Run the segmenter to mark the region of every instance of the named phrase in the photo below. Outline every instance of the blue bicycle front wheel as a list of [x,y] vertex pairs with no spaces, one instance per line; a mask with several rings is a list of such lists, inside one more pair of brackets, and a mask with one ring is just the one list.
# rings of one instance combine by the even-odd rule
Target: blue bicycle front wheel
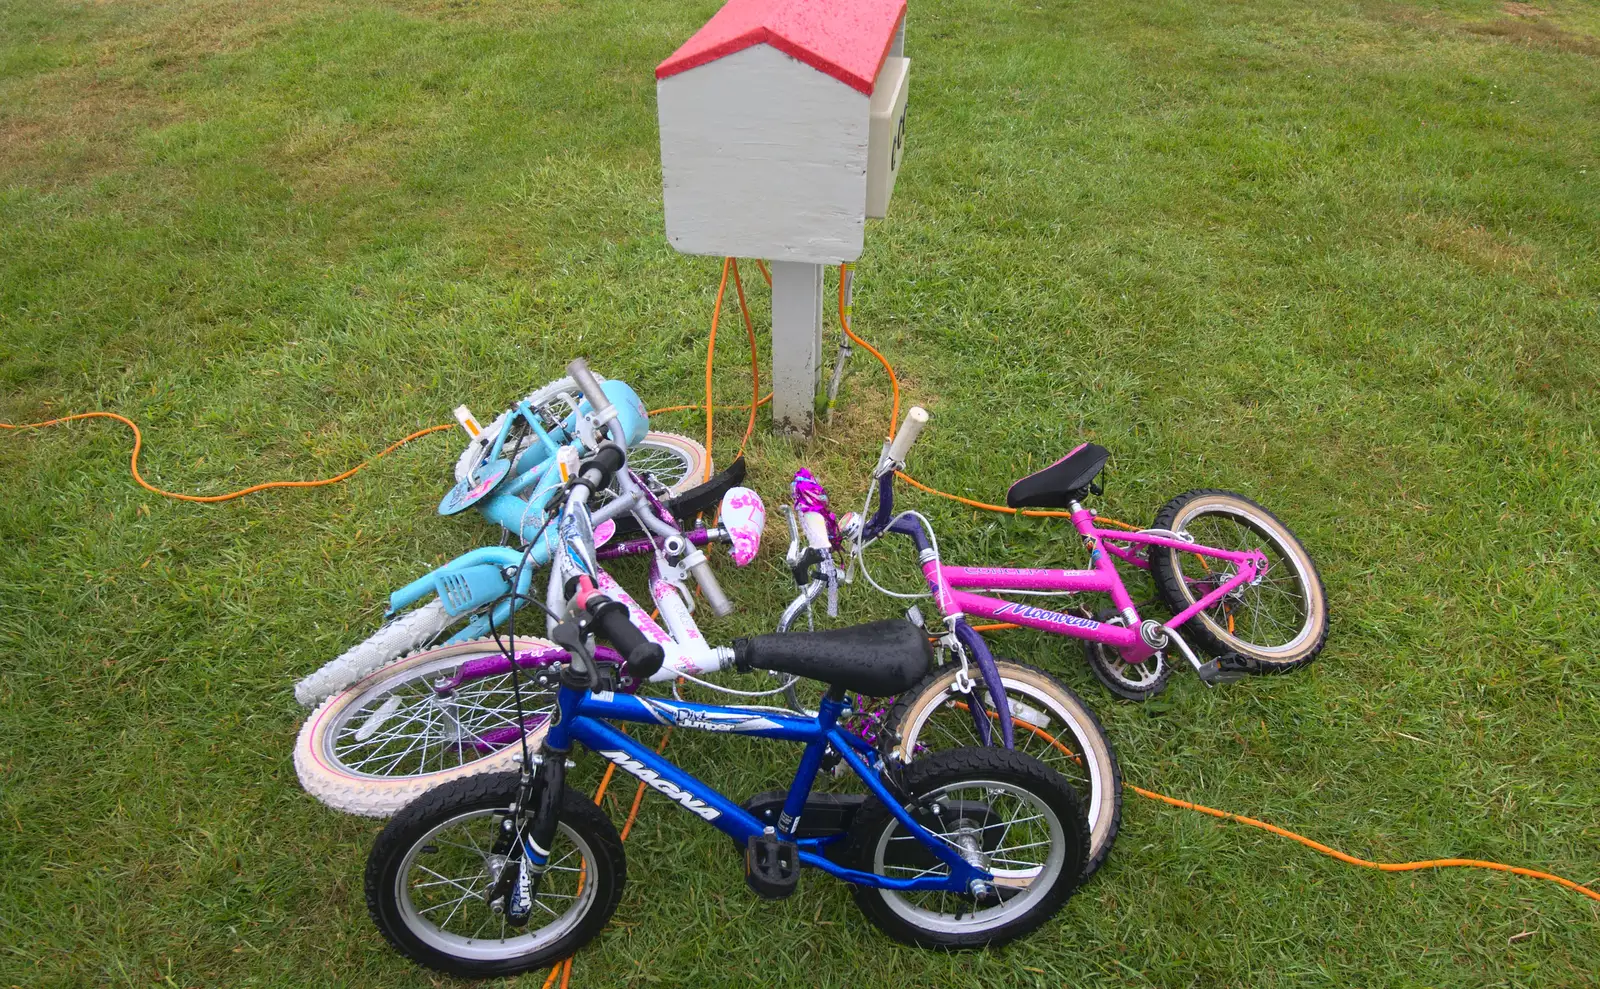
[[365,890],[371,918],[392,946],[407,957],[434,970],[465,978],[501,977],[546,967],[573,955],[603,929],[616,909],[626,880],[626,862],[620,837],[610,819],[590,800],[566,787],[559,809],[559,823],[527,925],[516,927],[488,896],[506,868],[521,869],[521,853],[502,835],[518,794],[520,775],[514,772],[465,779],[430,792],[393,818],[374,844],[366,867]]

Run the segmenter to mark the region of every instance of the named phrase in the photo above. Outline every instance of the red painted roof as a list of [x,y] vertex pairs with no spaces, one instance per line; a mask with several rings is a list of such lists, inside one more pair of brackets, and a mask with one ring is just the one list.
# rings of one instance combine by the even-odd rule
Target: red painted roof
[[759,44],[765,43],[868,95],[894,37],[896,27],[906,9],[905,0],[729,0],[702,28],[656,68],[656,78],[662,79]]

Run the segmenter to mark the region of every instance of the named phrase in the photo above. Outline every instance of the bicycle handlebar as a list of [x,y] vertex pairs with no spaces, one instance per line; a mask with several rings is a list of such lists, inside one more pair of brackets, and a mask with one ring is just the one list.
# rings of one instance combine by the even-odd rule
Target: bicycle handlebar
[[[626,444],[621,427],[617,420],[617,412],[584,359],[580,357],[572,360],[566,370],[589,402],[595,413],[595,421],[608,427],[618,454],[623,454]],[[729,615],[734,607],[712,572],[703,553],[696,550],[683,560],[714,613],[719,617]],[[601,449],[591,461],[600,459]]]
[[597,634],[611,642],[612,646],[623,655],[629,672],[638,679],[646,680],[660,670],[666,656],[662,646],[647,639],[631,620],[625,605],[600,595],[592,595],[586,603],[585,609]]
[[703,552],[697,550],[691,554],[684,561],[706,599],[714,614],[720,617],[725,617],[733,611],[733,605],[720,586],[707,561]]
[[567,367],[568,374],[578,386],[592,407],[594,423],[607,430],[614,441],[625,448],[627,444],[621,425],[617,420],[618,413],[605,393],[598,379],[590,369],[585,359],[580,357],[572,360]]
[[889,447],[886,458],[892,464],[899,465],[904,463],[907,452],[929,420],[929,414],[921,406],[913,406],[908,411],[906,416]]
[[896,469],[904,463],[905,456],[929,420],[929,414],[919,406],[914,406],[909,409],[905,418],[883,457],[875,474],[879,488],[878,503],[873,517],[863,523],[862,542],[876,541],[888,528],[891,520],[893,507],[893,485]]
[[829,537],[826,517],[819,512],[806,510],[802,510],[798,512],[806,543],[809,547],[820,550],[831,550],[831,541]]
[[591,494],[608,486],[615,475],[623,466],[626,460],[626,453],[614,444],[608,442],[600,446],[590,458],[581,464],[576,480],[580,481],[589,488]]
[[610,408],[610,402],[598,380],[588,366],[584,358],[579,357],[572,360],[567,367],[568,374],[578,386],[597,414],[601,413]]

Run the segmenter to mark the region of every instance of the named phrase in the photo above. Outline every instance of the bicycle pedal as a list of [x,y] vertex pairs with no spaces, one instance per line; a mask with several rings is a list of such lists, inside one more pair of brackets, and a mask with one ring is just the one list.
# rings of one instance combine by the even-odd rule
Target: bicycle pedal
[[1212,687],[1234,683],[1244,678],[1249,674],[1239,670],[1226,668],[1215,658],[1200,665],[1196,670],[1198,676],[1206,685]]
[[772,834],[752,835],[747,841],[745,859],[747,884],[759,896],[765,899],[775,900],[789,897],[797,888],[800,870],[799,850],[794,842],[782,840]]
[[1231,674],[1236,674],[1240,677],[1250,675],[1259,675],[1265,672],[1263,665],[1258,659],[1231,652],[1216,657],[1216,661],[1219,665],[1220,670],[1224,675]]

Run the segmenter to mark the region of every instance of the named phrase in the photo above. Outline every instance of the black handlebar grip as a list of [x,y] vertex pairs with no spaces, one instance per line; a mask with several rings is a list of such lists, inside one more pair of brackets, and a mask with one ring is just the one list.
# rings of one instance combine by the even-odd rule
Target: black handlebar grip
[[599,475],[591,490],[598,491],[608,487],[612,479],[623,466],[626,460],[626,452],[615,443],[605,442],[599,446],[593,455],[579,466],[579,476],[583,476],[592,471]]
[[629,672],[639,679],[647,679],[660,670],[664,662],[664,649],[660,644],[649,641],[629,618],[627,608],[619,602],[597,596],[590,601],[587,608],[593,627],[599,636],[609,641],[616,650],[624,656]]

